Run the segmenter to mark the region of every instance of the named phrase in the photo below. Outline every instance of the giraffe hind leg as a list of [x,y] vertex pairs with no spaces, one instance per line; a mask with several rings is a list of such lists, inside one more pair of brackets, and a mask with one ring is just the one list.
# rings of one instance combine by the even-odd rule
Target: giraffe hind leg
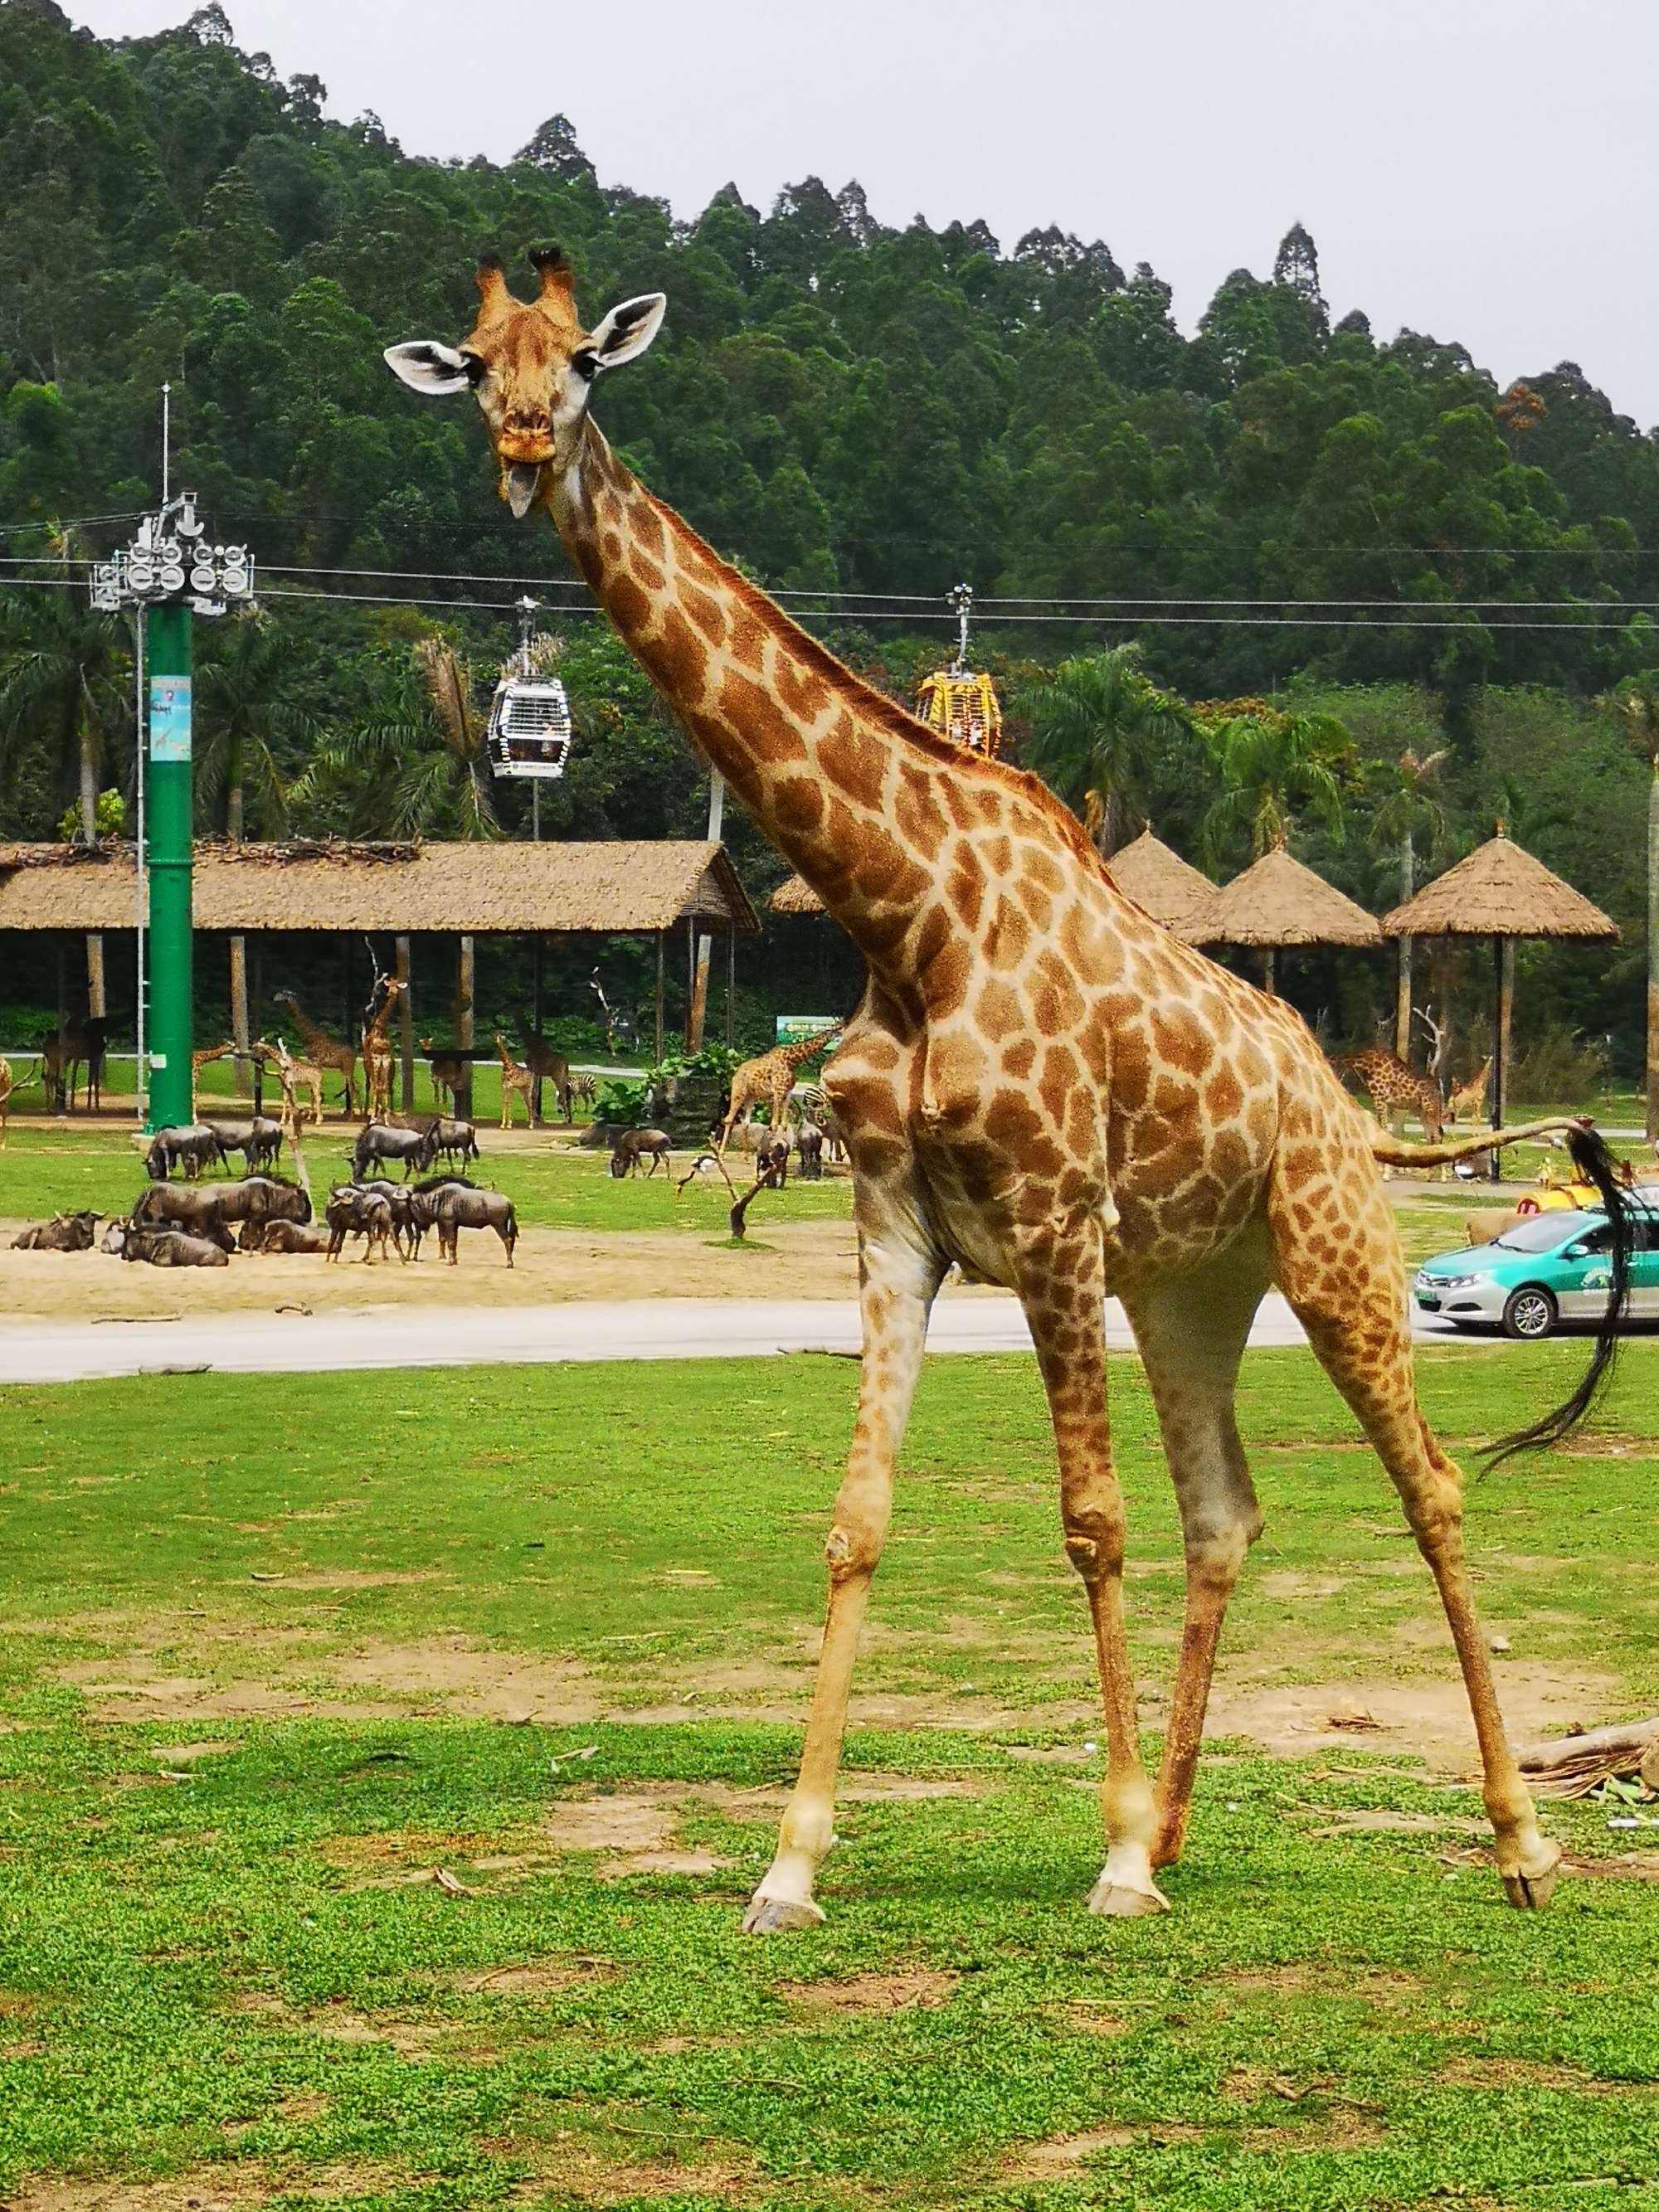
[[1494,1831],[1498,1868],[1510,1902],[1522,1909],[1545,1906],[1553,1889],[1561,1851],[1539,1829],[1534,1808],[1507,1739],[1485,1639],[1474,1607],[1463,1543],[1462,1472],[1428,1429],[1417,1403],[1401,1267],[1393,1219],[1379,1185],[1369,1181],[1357,1223],[1338,1213],[1334,1188],[1326,1192],[1323,1225],[1341,1256],[1336,1262],[1310,1261],[1297,1243],[1297,1232],[1274,1203],[1277,1277],[1322,1364],[1359,1420],[1395,1486],[1416,1541],[1437,1582],[1468,1695],[1483,1766],[1485,1804]]

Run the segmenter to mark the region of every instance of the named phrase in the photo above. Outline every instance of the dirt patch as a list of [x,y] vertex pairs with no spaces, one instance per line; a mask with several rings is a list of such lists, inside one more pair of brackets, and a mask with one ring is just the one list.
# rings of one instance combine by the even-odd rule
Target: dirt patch
[[344,1687],[392,1693],[416,1712],[440,1711],[476,1718],[568,1723],[592,1720],[599,1716],[599,1701],[583,1686],[587,1669],[574,1661],[504,1651],[459,1638],[403,1644],[368,1644],[331,1659],[327,1671]]
[[411,1584],[428,1583],[447,1579],[434,1570],[368,1571],[334,1569],[291,1572],[274,1569],[252,1577],[279,1595],[283,1592],[320,1590],[362,1590]]
[[1200,2139],[1206,2130],[1188,2124],[1174,2122],[1139,2127],[1115,2126],[1060,2136],[1022,2146],[1004,2161],[1003,2172],[1010,2179],[1041,2179],[1073,2171],[1105,2151],[1133,2146],[1155,2145]]
[[1325,1824],[1307,1831],[1310,1838],[1319,1840],[1373,1833],[1403,1833],[1418,1834],[1453,1833],[1480,1837],[1490,1836],[1490,1825],[1483,1820],[1462,1816],[1403,1811],[1383,1808],[1349,1808],[1329,1816]]
[[538,2202],[548,2190],[556,2191],[558,2202],[603,2207],[668,2197],[738,2203],[752,2196],[760,2181],[755,2161],[734,2148],[724,2154],[708,2145],[681,2158],[666,2142],[657,2158],[629,2143],[627,2154],[612,2159],[592,2144],[568,2136],[526,2146],[509,2138],[486,2139],[482,2147],[504,2160],[530,2159],[533,2175],[515,2186],[512,2201],[521,2205]]
[[329,2040],[350,2045],[386,2044],[403,2057],[418,2061],[429,2057],[447,2033],[445,2027],[361,2014],[345,2007],[329,2005],[302,2010],[291,2008],[281,1997],[264,1992],[244,1992],[233,2000],[231,2010]]
[[243,1748],[242,1739],[213,1739],[152,1747],[149,1755],[165,1765],[176,1768],[185,1767],[210,1758],[228,1755]]
[[908,2009],[933,2009],[946,2004],[957,1985],[960,1977],[948,1971],[915,1966],[892,1973],[867,1973],[842,1979],[780,1984],[776,1994],[804,2012],[840,2015],[869,2014],[887,2015]]
[[[1409,1749],[1437,1772],[1463,1772],[1475,1762],[1475,1742],[1467,1697],[1447,1653],[1448,1676],[1291,1684],[1218,1679],[1211,1701],[1206,1735],[1244,1737],[1274,1753],[1293,1756],[1361,1742],[1381,1752]],[[1504,1711],[1513,1735],[1528,1737],[1559,1732],[1583,1715],[1608,1710],[1621,1691],[1617,1677],[1587,1670],[1528,1665],[1505,1668],[1503,1681]]]
[[1656,2094],[1651,2084],[1607,2081],[1573,2068],[1512,2057],[1470,2055],[1457,2057],[1437,2073],[1436,2081],[1464,2088],[1495,2090],[1529,2087],[1585,2095],[1637,2094],[1650,2097]]
[[279,2197],[318,2200],[336,2197],[381,2197],[408,2184],[409,2175],[366,2161],[337,2162],[321,2168],[290,2171],[261,2161],[204,2166],[167,2179],[146,2182],[110,2178],[33,2177],[19,2184],[7,2200],[7,2212],[242,2212],[242,2208],[267,2203]]
[[524,1996],[556,1994],[574,1988],[601,1985],[619,1979],[623,1971],[614,1961],[583,1957],[510,1964],[488,1969],[469,1970],[455,1978],[452,1986],[462,1993],[496,1996]]

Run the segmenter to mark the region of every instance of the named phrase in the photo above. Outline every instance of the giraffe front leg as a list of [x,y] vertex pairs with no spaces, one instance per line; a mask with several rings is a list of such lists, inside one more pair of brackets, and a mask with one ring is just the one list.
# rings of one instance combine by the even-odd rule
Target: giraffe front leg
[[906,1239],[874,1235],[860,1238],[863,1346],[859,1405],[853,1440],[825,1549],[830,1585],[827,1617],[799,1778],[781,1823],[775,1856],[743,1921],[747,1933],[774,1933],[817,1925],[825,1917],[814,1896],[817,1871],[833,1843],[834,1793],[842,1747],[853,1668],[872,1579],[884,1547],[890,1516],[895,1464],[922,1359],[929,1312],[945,1269],[937,1255]]

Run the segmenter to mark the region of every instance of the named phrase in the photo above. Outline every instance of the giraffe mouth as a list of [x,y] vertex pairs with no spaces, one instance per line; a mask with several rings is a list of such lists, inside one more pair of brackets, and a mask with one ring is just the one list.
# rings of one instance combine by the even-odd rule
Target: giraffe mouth
[[503,483],[506,499],[514,520],[522,520],[534,504],[540,488],[544,463],[514,462],[505,470]]

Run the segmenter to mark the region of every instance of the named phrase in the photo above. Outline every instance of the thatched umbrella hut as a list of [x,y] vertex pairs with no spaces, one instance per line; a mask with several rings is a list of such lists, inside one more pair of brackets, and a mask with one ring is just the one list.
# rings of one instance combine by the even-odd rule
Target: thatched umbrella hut
[[1107,872],[1117,889],[1185,942],[1196,945],[1216,941],[1212,926],[1219,895],[1215,885],[1154,835],[1149,827],[1107,861]]
[[774,915],[789,916],[823,915],[827,909],[822,898],[803,878],[797,874],[789,877],[775,889],[766,902],[768,910]]
[[1277,951],[1297,946],[1333,945],[1373,949],[1383,942],[1377,920],[1288,853],[1284,845],[1276,845],[1217,893],[1211,922],[1203,941],[1212,944],[1256,947],[1263,950],[1266,988],[1275,988]]
[[1492,1127],[1502,1127],[1507,1102],[1516,940],[1522,938],[1607,941],[1618,939],[1619,928],[1601,910],[1504,834],[1501,823],[1498,834],[1384,918],[1382,927],[1388,937],[1486,937],[1492,940],[1495,994],[1491,1104]]

